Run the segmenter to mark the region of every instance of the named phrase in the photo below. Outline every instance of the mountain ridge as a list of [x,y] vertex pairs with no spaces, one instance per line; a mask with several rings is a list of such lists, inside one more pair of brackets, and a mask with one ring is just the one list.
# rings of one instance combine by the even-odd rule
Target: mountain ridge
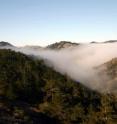
[[49,45],[45,48],[54,49],[60,49],[72,47],[75,47],[81,44],[77,43],[75,43],[68,41],[59,41],[61,42],[57,42]]
[[0,47],[7,47],[5,46],[9,47],[13,47],[13,45],[8,42],[2,41],[0,41]]
[[[82,44],[80,42],[78,43],[73,42],[69,41],[59,41],[61,42],[56,42],[51,44],[44,47],[43,47],[36,45],[27,45],[22,47],[18,47],[19,48],[25,48],[34,50],[43,49],[58,49],[56,50],[67,48],[74,47],[76,47]],[[103,44],[108,43],[116,43],[117,41],[117,40],[109,40],[107,41],[102,42],[98,42],[94,41],[88,43],[93,44],[102,44],[105,43]],[[2,41],[0,43],[0,47],[17,47],[8,42]]]

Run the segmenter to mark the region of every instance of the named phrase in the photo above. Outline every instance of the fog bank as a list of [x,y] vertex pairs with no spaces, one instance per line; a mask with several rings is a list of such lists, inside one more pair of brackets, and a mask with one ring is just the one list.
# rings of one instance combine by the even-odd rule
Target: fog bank
[[101,65],[106,62],[110,61],[112,58],[116,58],[117,56],[117,43],[105,43],[101,44],[83,44],[76,47],[72,47],[59,50],[52,50],[48,49],[38,50],[34,50],[22,48],[13,48],[13,50],[22,52],[23,53],[29,55],[33,55],[40,59],[44,59],[45,62],[47,66],[53,67],[56,71],[69,76],[69,77],[78,82],[80,82],[84,85],[92,89],[97,90],[103,92],[113,92],[112,86],[110,85],[115,85],[115,87],[117,87],[117,83],[108,83],[109,77],[106,75],[105,74],[100,76],[98,73],[98,71],[97,67]]

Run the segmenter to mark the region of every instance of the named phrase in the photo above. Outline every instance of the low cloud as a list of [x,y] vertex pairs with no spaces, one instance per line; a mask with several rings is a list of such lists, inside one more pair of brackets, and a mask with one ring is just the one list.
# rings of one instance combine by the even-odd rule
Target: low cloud
[[109,80],[109,77],[106,75],[102,73],[102,75],[99,75],[99,73],[98,66],[102,65],[104,63],[109,61],[113,58],[116,58],[117,56],[117,43],[101,43],[99,44],[83,44],[76,47],[74,47],[58,50],[43,49],[39,50],[34,50],[22,48],[13,48],[13,50],[18,51],[19,51],[28,55],[33,55],[40,59],[40,58],[45,60],[46,65],[55,68],[53,69],[62,74],[63,74],[67,75],[74,80],[81,83],[86,86],[94,90],[97,90],[103,92],[113,92],[113,89],[109,88],[113,86],[110,85],[116,85],[113,87],[117,87],[117,83],[112,83],[110,84],[108,80]]

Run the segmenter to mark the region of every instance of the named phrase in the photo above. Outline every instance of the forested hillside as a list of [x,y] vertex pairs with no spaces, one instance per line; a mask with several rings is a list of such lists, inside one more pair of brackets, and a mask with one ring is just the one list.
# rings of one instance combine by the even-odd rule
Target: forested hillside
[[38,60],[31,56],[27,56],[21,53],[15,52],[14,51],[1,49],[0,52],[0,124],[58,124],[117,124],[117,96],[114,94],[101,94],[91,90],[84,86],[79,82],[75,82],[68,77],[64,75],[64,76],[55,71],[51,68],[47,67],[42,60]]

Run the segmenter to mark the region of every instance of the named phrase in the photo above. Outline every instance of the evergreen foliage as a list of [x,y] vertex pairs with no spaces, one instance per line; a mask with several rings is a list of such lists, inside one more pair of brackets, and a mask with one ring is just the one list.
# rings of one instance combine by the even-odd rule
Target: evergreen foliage
[[[55,123],[62,124],[115,124],[117,121],[116,114],[117,116],[117,96],[114,94],[101,94],[91,90],[84,86],[79,82],[75,82],[68,77],[62,75],[55,71],[51,68],[47,67],[42,60],[37,60],[30,56],[27,56],[18,52],[15,52],[10,50],[6,50],[2,49],[0,52],[0,116],[0,123],[4,124],[8,124],[12,123],[15,124],[18,120],[18,124],[24,123],[35,124],[57,124]],[[13,119],[8,121],[4,117]]]

